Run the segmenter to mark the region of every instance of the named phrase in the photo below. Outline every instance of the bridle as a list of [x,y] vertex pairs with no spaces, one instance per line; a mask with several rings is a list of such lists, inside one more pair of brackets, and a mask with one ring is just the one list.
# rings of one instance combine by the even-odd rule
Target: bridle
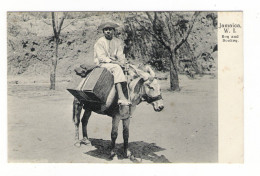
[[153,101],[161,100],[162,99],[162,95],[161,94],[155,97],[152,97],[146,94],[145,93],[142,97],[144,100],[145,101],[150,104],[151,103],[155,102]]
[[[150,104],[156,101],[161,100],[162,100],[162,94],[160,94],[154,97],[150,96],[146,93],[144,94],[143,94],[141,99],[143,99],[140,101],[145,101]],[[145,93],[144,86],[143,88],[143,89]]]

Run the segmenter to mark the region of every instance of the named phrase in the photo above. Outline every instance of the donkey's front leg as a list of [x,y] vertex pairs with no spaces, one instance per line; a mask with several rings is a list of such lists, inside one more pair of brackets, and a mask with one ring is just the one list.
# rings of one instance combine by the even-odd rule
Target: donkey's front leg
[[91,143],[88,138],[87,129],[87,127],[88,121],[91,115],[91,110],[90,110],[86,108],[83,116],[81,120],[82,124],[82,128],[83,138],[81,141],[81,143],[85,144],[86,145]]
[[73,102],[73,119],[75,127],[75,141],[76,141],[74,145],[78,147],[80,146],[79,135],[79,128],[80,120],[80,116],[83,106],[79,101],[75,98]]
[[113,158],[116,154],[115,151],[115,147],[116,141],[118,134],[118,128],[120,119],[120,115],[115,115],[112,119],[112,124],[111,139],[111,149],[110,158],[113,159]]
[[131,154],[129,150],[128,149],[128,144],[129,134],[129,130],[130,118],[126,118],[128,119],[124,119],[122,120],[123,126],[123,131],[124,147],[124,151],[123,156],[126,158],[130,157]]

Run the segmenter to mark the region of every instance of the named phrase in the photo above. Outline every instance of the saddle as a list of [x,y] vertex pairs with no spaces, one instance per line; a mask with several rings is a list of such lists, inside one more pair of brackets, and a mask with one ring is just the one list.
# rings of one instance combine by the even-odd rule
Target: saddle
[[[117,96],[116,89],[114,85],[114,77],[107,69],[103,67],[93,66],[82,65],[75,69],[76,74],[71,81],[67,88],[68,91],[81,103],[86,107],[90,108],[91,110],[101,114],[110,114],[118,108],[119,108],[120,112],[124,112],[124,117],[128,111],[124,106],[118,106],[117,101],[118,97]],[[128,99],[128,87],[127,83],[122,83],[123,92]]]

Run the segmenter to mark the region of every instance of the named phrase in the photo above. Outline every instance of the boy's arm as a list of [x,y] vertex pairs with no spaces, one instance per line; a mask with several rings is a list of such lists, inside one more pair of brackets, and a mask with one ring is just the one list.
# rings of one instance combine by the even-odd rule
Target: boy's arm
[[101,44],[97,43],[94,47],[95,59],[98,59],[99,63],[107,63],[111,62],[111,60],[107,55],[107,54]]

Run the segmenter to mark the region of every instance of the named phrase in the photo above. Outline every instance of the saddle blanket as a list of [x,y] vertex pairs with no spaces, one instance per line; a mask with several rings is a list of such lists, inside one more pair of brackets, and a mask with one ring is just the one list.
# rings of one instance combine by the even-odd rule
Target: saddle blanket
[[67,89],[73,96],[83,103],[86,102],[106,103],[109,94],[111,90],[114,85],[114,78],[112,74],[105,68],[101,67],[97,67],[87,74],[85,78],[78,76],[72,79],[72,80]]

